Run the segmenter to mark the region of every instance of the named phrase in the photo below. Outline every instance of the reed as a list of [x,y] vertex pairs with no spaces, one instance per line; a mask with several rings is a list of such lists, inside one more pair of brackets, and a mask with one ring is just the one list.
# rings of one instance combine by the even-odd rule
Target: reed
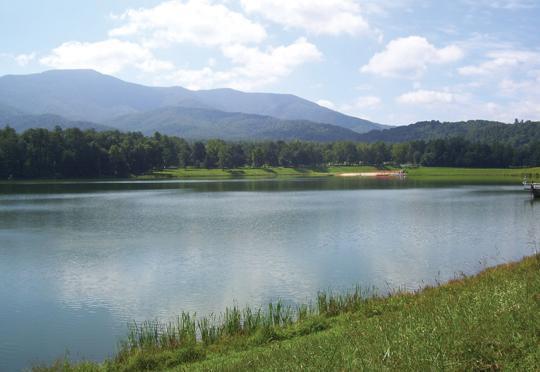
[[213,313],[208,316],[198,317],[194,314],[183,312],[174,321],[164,322],[157,320],[139,322],[133,321],[128,324],[128,334],[125,340],[120,343],[120,355],[125,355],[142,350],[161,350],[182,348],[200,343],[207,346],[217,343],[227,338],[238,336],[250,336],[262,331],[266,332],[289,328],[296,324],[319,316],[330,317],[360,309],[362,305],[369,296],[368,291],[362,291],[360,287],[349,292],[336,294],[325,292],[318,292],[316,306],[303,304],[295,306],[286,305],[281,301],[270,303],[266,309],[247,307],[241,309],[236,305],[227,309],[217,317]]
[[263,308],[241,308],[236,305],[216,316],[198,317],[194,314],[183,313],[172,322],[147,321],[130,323],[128,335],[115,358],[99,363],[85,362],[71,363],[68,358],[58,360],[54,365],[35,367],[36,371],[85,371],[212,370],[498,370],[540,370],[540,354],[537,341],[540,331],[540,257],[538,253],[517,263],[498,266],[471,277],[460,277],[445,284],[426,288],[414,293],[399,291],[382,296],[359,287],[345,293],[320,292],[313,303],[297,306],[290,306],[282,302],[274,302]]

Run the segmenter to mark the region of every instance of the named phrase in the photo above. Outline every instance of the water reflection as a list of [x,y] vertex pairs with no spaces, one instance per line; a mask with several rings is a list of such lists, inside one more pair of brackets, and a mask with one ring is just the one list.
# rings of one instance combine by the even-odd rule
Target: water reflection
[[63,354],[66,347],[76,356],[99,359],[113,350],[117,339],[125,333],[125,323],[131,319],[169,318],[184,310],[205,313],[220,311],[235,300],[240,304],[260,305],[277,298],[298,303],[310,298],[321,288],[344,289],[358,283],[364,286],[416,288],[424,284],[453,277],[458,272],[472,273],[485,266],[530,254],[539,240],[538,205],[513,186],[467,186],[439,185],[435,188],[391,180],[309,179],[243,181],[86,183],[2,185],[0,199],[0,293],[3,303],[0,313],[0,370],[19,368],[34,360],[48,360]]

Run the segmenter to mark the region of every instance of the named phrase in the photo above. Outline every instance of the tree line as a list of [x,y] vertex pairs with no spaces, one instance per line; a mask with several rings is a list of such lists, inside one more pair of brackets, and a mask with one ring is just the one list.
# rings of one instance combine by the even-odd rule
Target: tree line
[[172,167],[183,167],[224,168],[277,166],[290,167],[318,167],[330,165],[355,165],[360,164],[380,166],[387,164],[407,164],[431,166],[483,167],[540,166],[540,141],[516,147],[500,143],[477,143],[459,137],[426,141],[421,140],[395,144],[342,142],[322,143],[297,141],[231,142],[216,140],[190,142],[181,138],[155,133],[152,137],[136,132],[103,131],[57,128],[53,130],[41,129],[30,129],[18,134],[12,127],[0,128],[0,178],[81,177],[124,177]]
[[532,142],[536,142],[540,141],[540,122],[524,121],[520,121],[516,119],[514,124],[506,124],[499,122],[480,120],[475,120],[456,122],[445,122],[433,121],[419,122],[410,125],[394,127],[386,130],[378,131],[373,131],[360,135],[359,141],[371,143],[382,141],[389,143],[393,143],[408,142],[414,140],[422,140],[427,141],[441,138],[462,137],[467,140],[475,142],[492,143],[496,142],[513,146],[519,146]]

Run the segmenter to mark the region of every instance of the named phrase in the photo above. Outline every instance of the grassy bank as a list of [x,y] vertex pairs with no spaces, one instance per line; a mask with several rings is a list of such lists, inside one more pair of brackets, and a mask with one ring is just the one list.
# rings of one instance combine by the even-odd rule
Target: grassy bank
[[377,170],[375,167],[367,166],[352,166],[350,167],[332,167],[310,168],[265,167],[263,168],[246,168],[224,169],[186,168],[169,169],[153,173],[151,176],[171,178],[223,178],[246,177],[258,177],[262,178],[275,177],[321,177],[333,175],[340,173],[351,172],[365,172]]
[[[221,169],[192,168],[194,167],[168,169],[157,171],[143,175],[124,176],[126,178],[110,177],[86,178],[67,178],[63,179],[55,178],[22,179],[10,180],[0,180],[0,184],[27,183],[56,183],[60,181],[73,182],[84,182],[125,179],[155,180],[160,179],[231,179],[235,178],[314,177],[321,177],[338,176],[344,173],[353,173],[372,172],[383,169],[388,170],[399,169],[394,167],[377,168],[373,166],[331,166],[327,167],[303,168],[274,167]],[[439,167],[406,168],[408,178],[415,180],[438,181],[511,183],[520,182],[525,175],[540,182],[540,167],[524,168],[461,168]]]
[[[314,177],[337,176],[342,173],[357,173],[374,171],[378,169],[371,166],[341,166],[339,167],[301,168],[271,167],[255,168],[220,169],[188,168],[169,169],[153,173],[139,178],[175,178],[182,179],[186,178],[197,179],[214,178],[218,179],[225,178],[252,178],[293,177]],[[540,181],[540,167],[532,168],[518,168],[514,169],[502,168],[481,169],[473,168],[420,167],[407,169],[408,177],[415,180],[438,181],[443,181],[519,183],[525,175]]]
[[184,370],[346,370],[540,370],[540,254],[518,262],[489,269],[475,276],[460,278],[443,285],[425,289],[416,293],[396,293],[386,297],[366,296],[357,290],[345,295],[332,295],[320,294],[313,306],[303,306],[293,309],[274,304],[264,311],[229,309],[218,320],[203,319],[198,322],[186,314],[171,324],[147,323],[134,326],[116,357],[101,364],[87,363],[73,364],[62,360],[52,367],[35,368],[37,370],[91,371]]
[[478,168],[423,167],[407,169],[407,173],[410,178],[421,180],[460,181],[477,181],[504,182],[519,183],[525,175],[530,179],[535,179],[540,181],[540,167],[530,168],[488,168],[484,169]]

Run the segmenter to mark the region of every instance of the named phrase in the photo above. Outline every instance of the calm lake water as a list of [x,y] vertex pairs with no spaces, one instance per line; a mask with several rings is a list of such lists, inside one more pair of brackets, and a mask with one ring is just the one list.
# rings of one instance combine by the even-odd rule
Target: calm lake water
[[67,350],[72,358],[102,359],[114,352],[118,339],[126,334],[126,323],[131,320],[170,319],[183,310],[204,314],[222,311],[227,305],[262,305],[274,299],[305,303],[321,289],[345,290],[359,284],[366,287],[415,289],[426,284],[449,279],[461,273],[472,274],[487,266],[531,255],[540,243],[540,203],[532,201],[520,186],[466,185],[434,185],[396,180],[325,179],[315,179],[147,182],[111,182],[36,184],[0,184],[0,371],[11,371],[63,356]]

